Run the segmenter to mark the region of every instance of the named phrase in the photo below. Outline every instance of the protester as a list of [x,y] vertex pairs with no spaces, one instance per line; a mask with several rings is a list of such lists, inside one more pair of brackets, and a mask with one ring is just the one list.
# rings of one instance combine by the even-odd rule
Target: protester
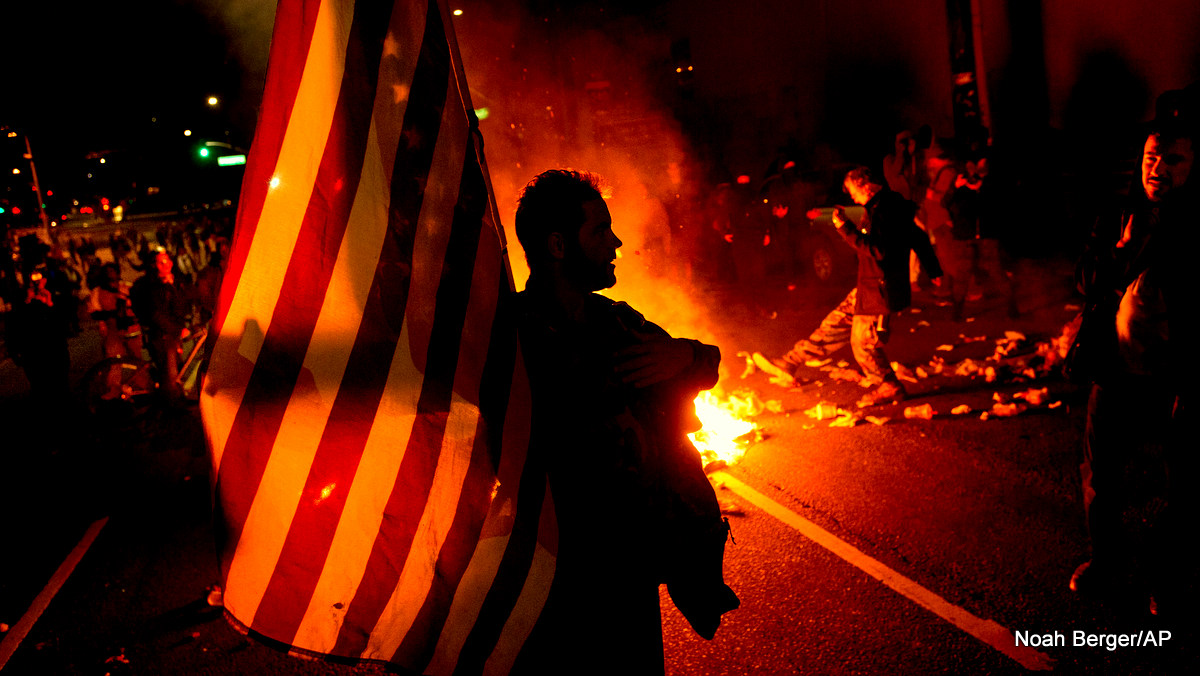
[[1004,263],[1004,256],[998,232],[1002,224],[1000,213],[1001,209],[993,183],[989,178],[989,162],[987,157],[982,155],[967,161],[950,189],[943,198],[943,203],[950,217],[950,226],[939,235],[939,258],[946,270],[955,321],[963,319],[966,302],[984,297],[981,292],[971,296],[970,289],[973,282],[979,289],[986,288],[991,295],[1003,294],[1007,301],[1008,315],[1011,319],[1019,314],[1016,303],[1014,277]]
[[515,673],[664,673],[658,585],[664,581],[676,604],[701,635],[711,639],[723,613],[737,606],[737,598],[722,580],[722,551],[727,531],[714,492],[685,433],[700,427],[688,405],[700,390],[716,384],[720,350],[697,341],[674,338],[629,307],[592,292],[615,285],[615,252],[622,243],[613,232],[610,214],[592,175],[554,169],[540,174],[523,190],[516,215],[516,229],[531,271],[526,289],[517,296],[518,325],[532,393],[531,454],[547,466],[560,531],[554,580],[543,612],[515,669]]
[[129,291],[133,309],[146,336],[151,355],[159,371],[164,392],[169,401],[178,401],[183,394],[177,381],[178,371],[177,357],[180,346],[181,334],[187,327],[190,312],[183,291],[175,283],[172,260],[165,250],[159,250],[155,260],[155,269],[138,280]]
[[[1200,90],[1195,86],[1159,97],[1158,114],[1144,140],[1139,185],[1119,218],[1099,220],[1079,266],[1078,282],[1087,299],[1083,321],[1068,363],[1072,376],[1091,381],[1081,470],[1083,494],[1092,551],[1092,559],[1076,568],[1069,587],[1079,594],[1110,597],[1149,591],[1153,610],[1186,613],[1195,594],[1196,560],[1190,549],[1197,513],[1192,479],[1196,477],[1196,456],[1189,413],[1195,376],[1190,320],[1195,316],[1195,296],[1190,292],[1192,248],[1189,244],[1198,222],[1197,182],[1193,174]],[[1166,475],[1166,511],[1149,543],[1135,537],[1123,518],[1136,498],[1128,476],[1129,467],[1161,466]]]
[[865,167],[858,167],[847,173],[842,186],[855,202],[866,207],[863,222],[856,227],[849,221],[841,207],[835,209],[833,220],[843,238],[858,251],[858,284],[808,338],[798,341],[786,355],[777,361],[780,367],[794,372],[810,360],[826,357],[849,343],[855,358],[866,376],[879,385],[856,402],[861,407],[904,400],[906,394],[882,348],[888,339],[891,314],[907,308],[912,299],[908,273],[909,251],[916,252],[924,268],[936,284],[940,283],[942,272],[927,235],[914,224],[916,205],[873,181],[870,171]]

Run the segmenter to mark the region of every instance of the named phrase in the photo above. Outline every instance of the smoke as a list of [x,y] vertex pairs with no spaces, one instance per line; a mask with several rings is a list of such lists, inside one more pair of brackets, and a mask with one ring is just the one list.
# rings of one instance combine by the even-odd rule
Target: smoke
[[522,288],[529,273],[512,225],[520,189],[539,172],[557,167],[584,170],[601,175],[616,234],[624,241],[617,264],[617,285],[604,294],[627,303],[673,334],[714,342],[707,303],[694,287],[682,240],[689,227],[697,226],[706,192],[698,180],[702,170],[662,96],[664,86],[674,86],[675,64],[671,59],[669,37],[647,27],[645,18],[606,17],[600,9],[548,10],[544,17],[483,3],[469,7],[453,21],[474,105],[480,113],[487,162],[507,240],[517,287]]

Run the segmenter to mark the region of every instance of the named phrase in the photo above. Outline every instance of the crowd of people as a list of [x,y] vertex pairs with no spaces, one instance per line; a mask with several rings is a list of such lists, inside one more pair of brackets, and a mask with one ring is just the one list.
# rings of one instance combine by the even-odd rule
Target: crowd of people
[[[231,225],[229,216],[204,216],[159,224],[155,230],[114,230],[107,238],[57,231],[49,238],[33,232],[6,240],[0,260],[0,296],[6,351],[23,370],[39,408],[56,408],[71,400],[69,380],[71,361],[68,340],[93,326],[100,336],[104,357],[141,357],[144,346],[158,366],[167,396],[177,400],[175,355],[184,329],[206,321],[212,316],[228,251]],[[96,362],[98,354],[84,357]]]

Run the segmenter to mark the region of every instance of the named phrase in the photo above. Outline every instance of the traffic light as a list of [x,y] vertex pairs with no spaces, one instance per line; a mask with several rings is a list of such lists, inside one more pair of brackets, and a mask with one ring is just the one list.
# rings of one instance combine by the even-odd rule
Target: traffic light
[[210,152],[207,147],[203,147],[199,149],[198,153],[201,158],[207,158]]

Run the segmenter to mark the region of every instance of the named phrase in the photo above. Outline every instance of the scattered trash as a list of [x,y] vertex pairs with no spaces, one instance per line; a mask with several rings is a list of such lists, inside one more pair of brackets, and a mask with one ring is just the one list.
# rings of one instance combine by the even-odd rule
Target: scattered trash
[[959,334],[959,338],[964,344],[968,344],[978,342],[983,342],[988,340],[987,335],[970,337],[963,334]]
[[980,414],[980,419],[981,421],[985,421],[989,419],[989,414],[986,410]]
[[4,623],[0,623],[0,633],[6,633],[10,628],[8,624]]
[[890,421],[889,417],[878,416],[868,415],[864,419],[871,423],[875,425],[880,426],[886,425]]
[[852,427],[858,424],[863,418],[863,414],[859,412],[844,411],[837,419],[830,423],[829,427]]
[[1025,341],[1027,340],[1026,336],[1022,332],[1007,330],[1004,332],[1005,336],[1005,340],[1012,341]]
[[806,416],[819,420],[823,420],[836,418],[841,412],[835,403],[822,401],[804,412]]
[[915,314],[920,313],[922,312],[921,308],[915,307],[911,307],[913,308],[910,308],[911,313]]
[[119,654],[106,658],[104,662],[105,664],[116,663],[128,664],[131,662],[124,656],[124,649],[122,648]]
[[839,360],[836,365],[839,368],[845,368],[849,366],[849,362],[848,362],[844,360]]
[[1074,304],[1068,304],[1064,306],[1064,310],[1070,312],[1079,312],[1083,309],[1080,305]]
[[928,373],[923,366],[917,366],[914,371],[918,378],[923,379],[930,377]]
[[920,406],[904,408],[904,417],[908,419],[912,419],[916,418],[929,420],[932,419],[935,414],[931,404],[926,403]]
[[1056,400],[1048,405],[1047,408],[1051,409],[1055,409],[1059,408],[1063,404],[1062,400]]
[[956,366],[954,373],[955,376],[974,376],[983,370],[983,366],[977,361],[969,359],[965,359]]
[[827,365],[832,362],[832,358],[827,358],[823,360],[817,359],[812,359],[808,360],[803,364],[807,367],[815,368],[819,368]]
[[952,304],[951,303],[950,301],[937,301],[936,304],[939,307],[948,307]]
[[208,587],[206,599],[207,604],[212,607],[223,607],[223,591],[221,587],[216,585]]
[[815,428],[815,425],[809,424],[802,426],[802,430],[806,431],[811,430]]
[[924,327],[928,327],[932,325],[928,321],[924,320],[921,320],[919,321],[918,322],[918,326]]
[[948,352],[954,350],[954,345],[942,344],[935,349],[938,351],[944,351]]
[[952,408],[951,413],[953,415],[965,415],[971,413],[973,409],[971,406],[964,404]]
[[976,318],[974,317],[969,317],[965,319],[966,324],[967,323],[971,323],[974,322]]
[[752,360],[755,365],[764,372],[771,376],[769,383],[783,387],[792,387],[796,385],[795,378],[789,373],[785,371],[776,365],[769,359],[759,352],[754,352],[752,356]]
[[984,370],[985,381],[989,383],[995,382],[997,378],[997,372],[994,366],[987,366]]
[[858,383],[864,378],[858,371],[846,368],[836,368],[829,371],[829,377],[836,380],[841,380]]
[[1015,416],[1025,410],[1025,406],[1018,402],[1013,402],[1009,403],[997,403],[992,406],[992,414],[999,417],[1010,417]]
[[783,412],[783,408],[782,401],[778,400],[769,400],[765,402],[765,409],[770,412],[778,414]]
[[1048,388],[1042,388],[1040,389],[1031,389],[1016,393],[1013,396],[1014,399],[1022,399],[1032,406],[1042,406],[1049,398]]
[[892,362],[890,364],[898,379],[912,383],[918,383],[919,381],[912,371],[902,364],[898,362]]

